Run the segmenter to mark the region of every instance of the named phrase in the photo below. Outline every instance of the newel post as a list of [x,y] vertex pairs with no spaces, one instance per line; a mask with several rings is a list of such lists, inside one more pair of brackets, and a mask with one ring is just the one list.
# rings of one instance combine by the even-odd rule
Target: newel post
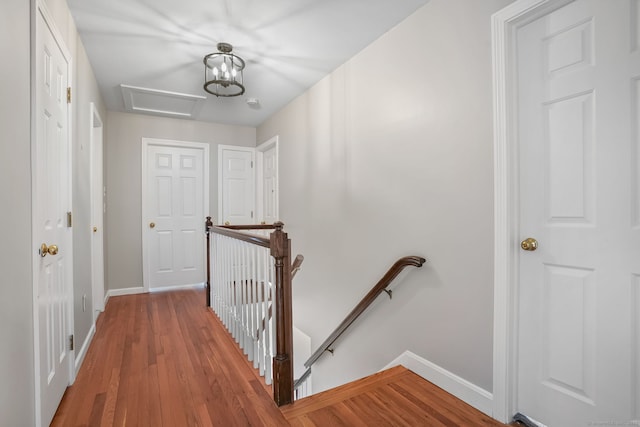
[[206,306],[211,308],[211,285],[210,278],[211,274],[210,270],[211,262],[211,250],[210,239],[211,229],[213,226],[212,218],[209,215],[206,219],[205,227],[206,239],[206,268]]
[[274,401],[279,406],[293,403],[293,349],[292,326],[292,298],[291,275],[291,255],[290,242],[287,233],[283,232],[283,222],[275,222],[276,230],[270,234],[270,246],[271,254],[275,259],[275,278],[276,282],[275,291],[276,355],[273,360],[274,390]]

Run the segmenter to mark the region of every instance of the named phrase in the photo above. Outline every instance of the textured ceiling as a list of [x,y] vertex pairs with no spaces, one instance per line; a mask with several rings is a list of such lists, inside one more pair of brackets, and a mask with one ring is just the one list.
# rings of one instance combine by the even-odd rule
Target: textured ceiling
[[[73,15],[108,109],[116,111],[126,111],[121,85],[206,97],[193,110],[193,119],[228,124],[256,126],[416,10],[428,0],[120,0],[67,0]],[[217,42],[228,42],[234,46],[234,53],[248,61],[244,74],[245,95],[233,98],[218,98],[205,92],[202,87],[204,82],[203,55],[216,51]],[[259,106],[248,106],[246,98],[259,98]],[[153,97],[147,97],[144,104],[153,103]],[[146,110],[154,110],[153,104]]]

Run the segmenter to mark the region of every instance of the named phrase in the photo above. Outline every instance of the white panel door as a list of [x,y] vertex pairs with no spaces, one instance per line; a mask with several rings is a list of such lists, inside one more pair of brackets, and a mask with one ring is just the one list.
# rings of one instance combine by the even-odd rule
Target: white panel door
[[[632,116],[631,105],[637,106],[637,91],[639,74],[637,46],[630,46],[630,1],[577,0],[519,29],[518,33],[520,220],[521,239],[534,238],[539,243],[536,250],[521,250],[519,256],[518,411],[551,427],[567,427],[629,422],[640,418],[638,399],[638,332],[640,281],[640,231],[637,139],[632,145],[631,128],[637,129],[638,112]],[[635,13],[633,27],[637,36],[638,21]]]
[[145,226],[145,251],[148,258],[148,287],[152,289],[200,284],[204,282],[204,264],[205,178],[205,170],[204,153],[202,149],[150,144],[147,148],[147,177],[145,209],[147,220]]
[[231,148],[221,147],[219,151],[220,183],[220,190],[219,199],[221,215],[220,223],[236,225],[254,224],[255,186],[254,163],[254,149],[237,147]]
[[278,168],[277,147],[274,146],[262,153],[262,203],[262,221],[268,224],[272,224],[278,221]]
[[37,284],[36,295],[37,306],[36,361],[39,365],[38,371],[39,413],[40,425],[49,425],[67,386],[70,382],[72,356],[69,343],[72,327],[72,312],[71,308],[72,288],[72,233],[67,221],[67,212],[71,211],[70,138],[68,123],[67,89],[69,82],[69,57],[65,55],[66,49],[60,46],[39,10],[36,17],[35,76],[36,105],[35,109],[36,137],[34,156],[34,205],[33,209],[34,225],[35,254],[34,278]]

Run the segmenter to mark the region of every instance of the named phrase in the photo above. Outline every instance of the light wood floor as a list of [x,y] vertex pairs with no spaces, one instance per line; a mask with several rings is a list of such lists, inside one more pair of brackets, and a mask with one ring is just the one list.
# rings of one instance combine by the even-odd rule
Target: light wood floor
[[204,306],[205,298],[203,289],[112,297],[97,324],[97,331],[74,385],[67,390],[51,426],[67,427],[132,426],[166,427],[203,426],[503,426],[495,421],[406,369],[398,367],[310,397],[279,409],[274,405],[270,391],[214,314]]

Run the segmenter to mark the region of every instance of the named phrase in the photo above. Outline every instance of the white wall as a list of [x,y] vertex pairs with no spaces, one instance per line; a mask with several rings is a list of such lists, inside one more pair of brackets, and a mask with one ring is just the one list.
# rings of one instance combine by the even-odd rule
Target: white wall
[[142,270],[141,191],[142,137],[210,143],[210,211],[213,217],[217,211],[217,144],[256,147],[256,129],[251,127],[234,126],[185,120],[115,112],[109,112],[105,144],[107,200],[106,224],[107,270],[106,276],[108,289],[143,287]]
[[311,336],[314,350],[398,258],[407,255],[422,255],[430,261],[420,270],[413,269],[396,281],[391,302],[384,294],[335,346],[335,356],[325,355],[314,368],[314,392],[375,372],[407,349],[487,390],[492,391],[493,192],[490,15],[508,4],[510,0],[433,0],[260,126],[258,141],[280,135],[280,186],[282,219],[293,241],[293,254],[302,253],[306,260],[294,283],[295,325]]
[[31,195],[30,132],[30,9],[28,0],[3,0],[0,4],[0,57],[5,58],[0,69],[0,178],[0,196],[2,200],[0,220],[3,225],[2,236],[3,254],[0,258],[0,344],[0,426],[25,426],[34,425],[33,306],[31,255]]

